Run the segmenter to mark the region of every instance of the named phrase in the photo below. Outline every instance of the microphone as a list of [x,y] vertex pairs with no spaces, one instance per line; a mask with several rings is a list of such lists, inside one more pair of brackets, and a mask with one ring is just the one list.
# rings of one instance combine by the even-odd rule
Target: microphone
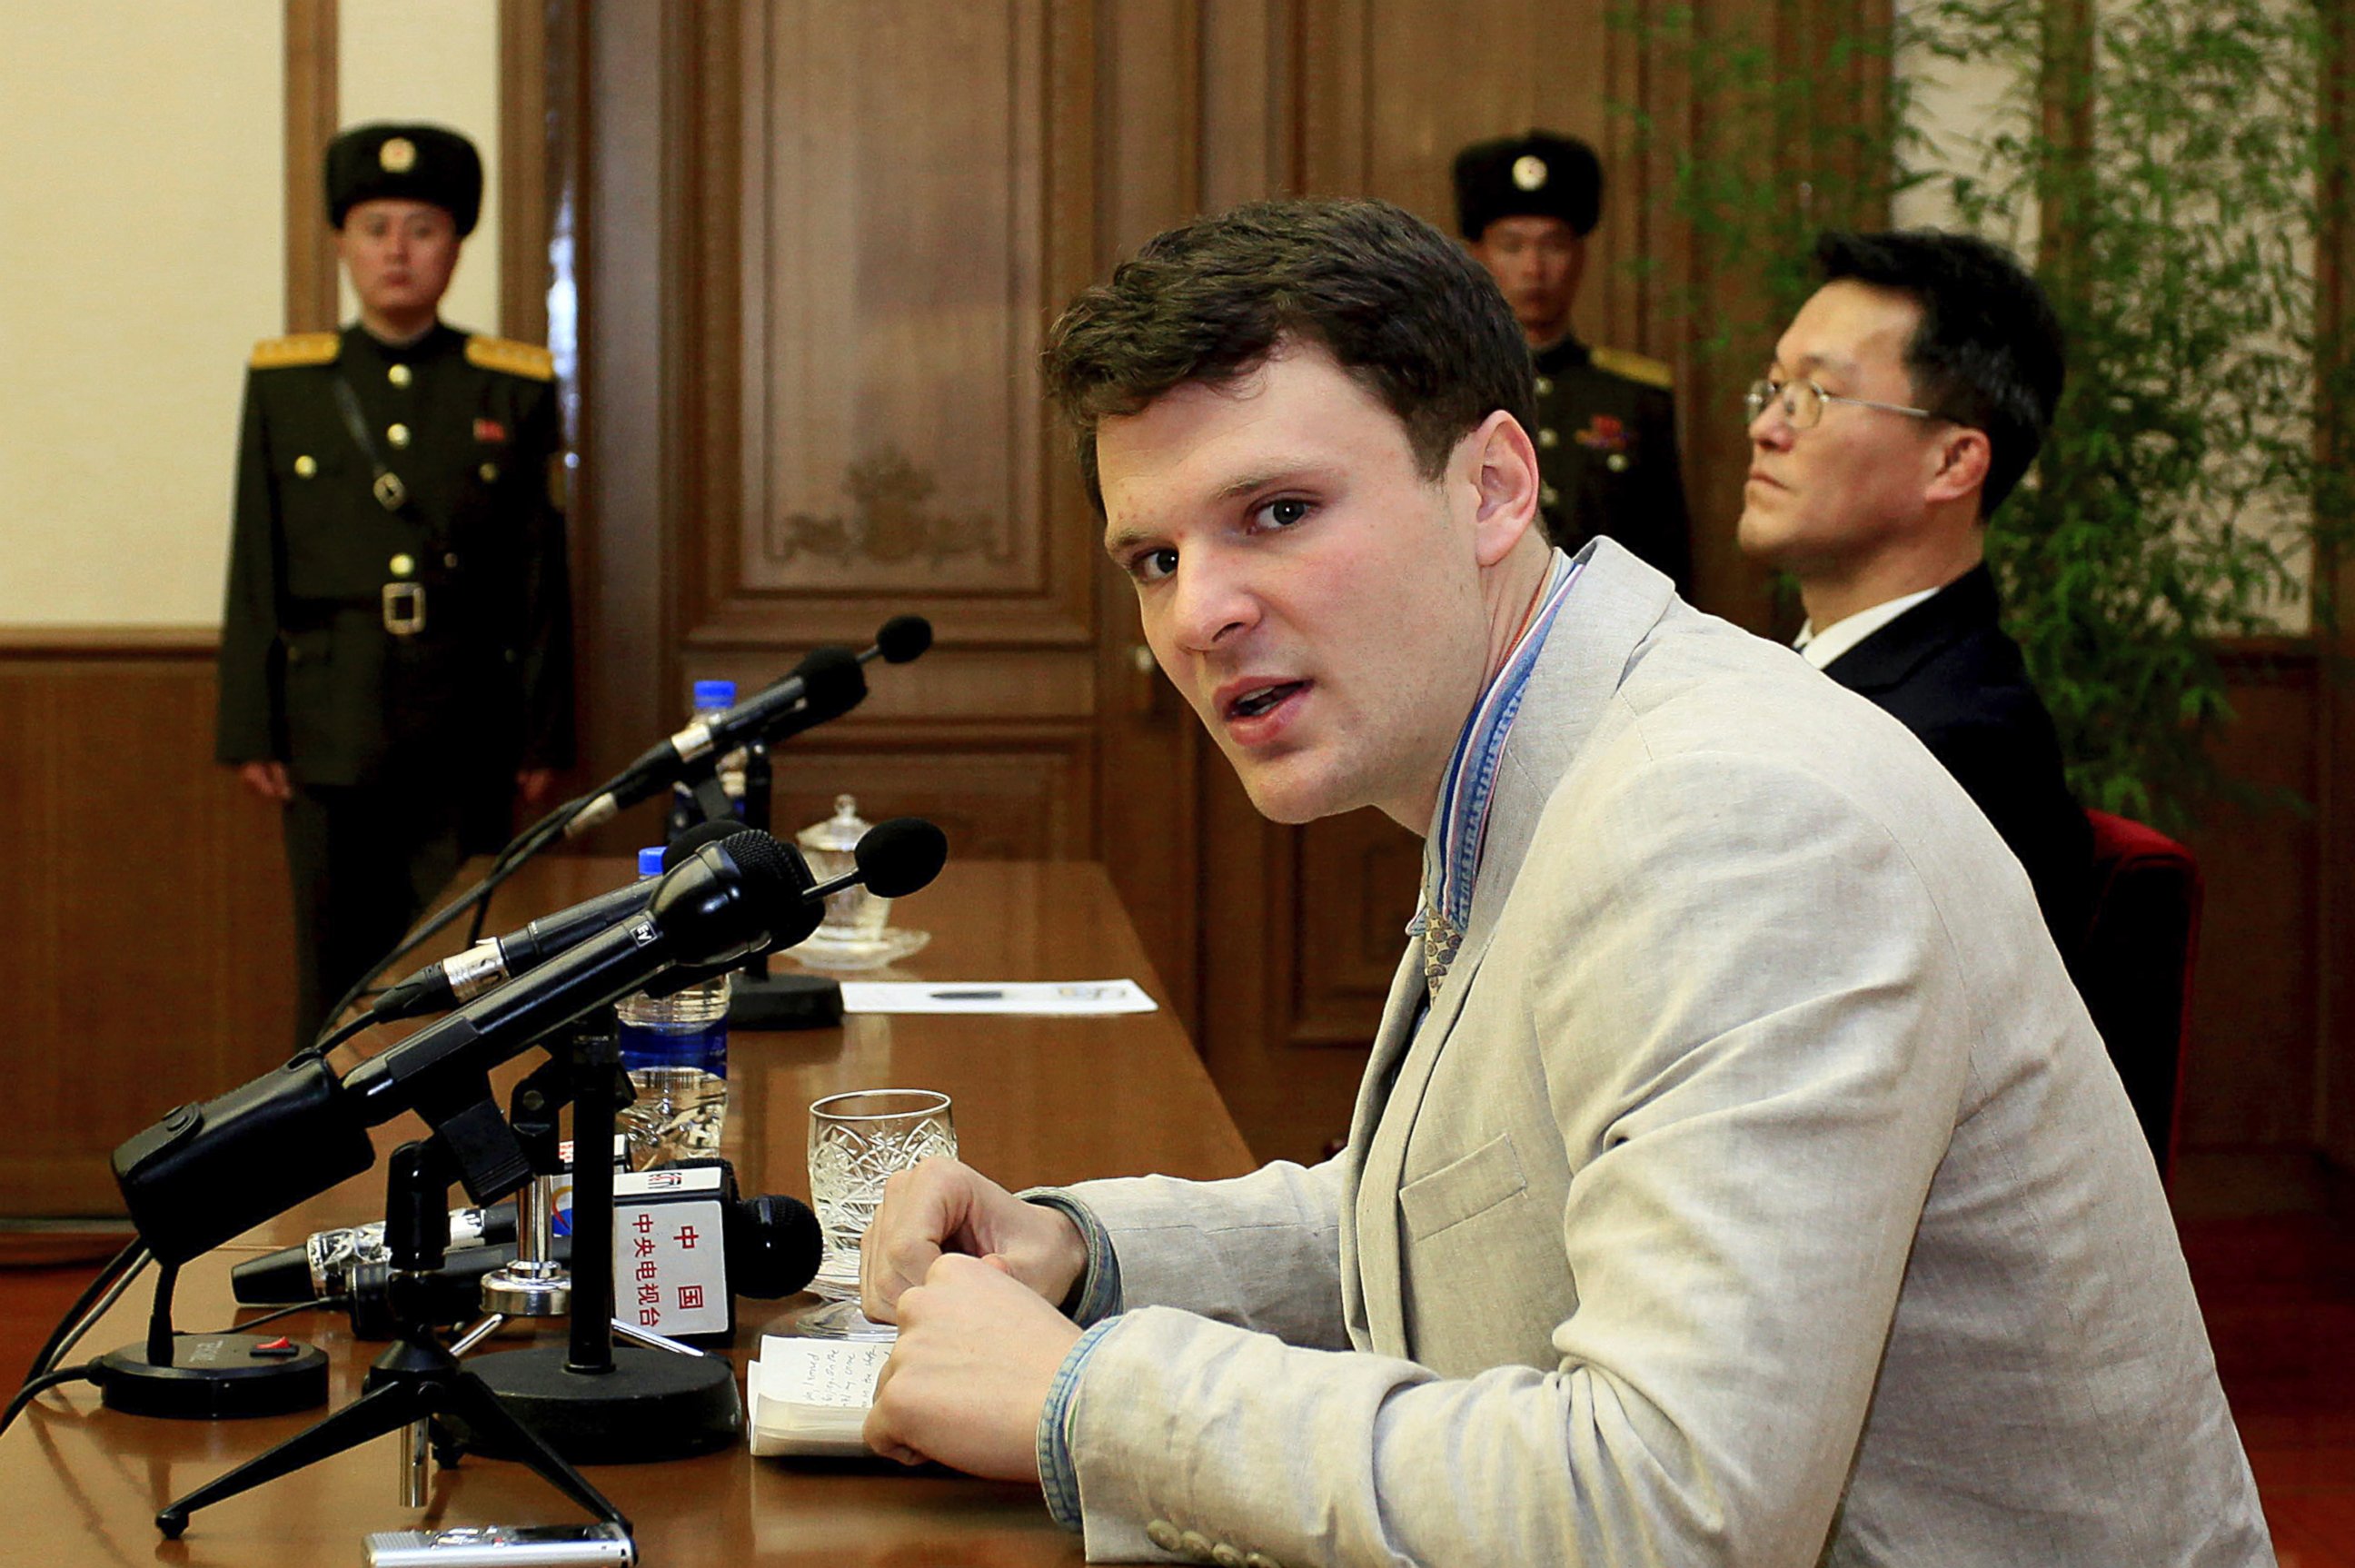
[[913,817],[892,818],[869,829],[853,848],[854,870],[810,889],[804,897],[816,900],[860,882],[879,898],[896,899],[926,888],[944,867],[948,845],[943,829],[928,820]]
[[[363,1264],[388,1263],[391,1254],[385,1220],[376,1220],[357,1225],[314,1232],[304,1243],[238,1263],[230,1268],[233,1299],[244,1306],[288,1305],[346,1295],[355,1271]],[[464,1249],[514,1241],[517,1233],[517,1205],[504,1201],[485,1207],[464,1207],[449,1210],[446,1247]],[[626,1168],[626,1144],[618,1134],[613,1141],[613,1156],[617,1168]],[[570,1171],[571,1145],[569,1139],[559,1146],[564,1169]]]
[[[947,853],[946,835],[936,825],[920,817],[893,818],[870,828],[852,849],[854,868],[843,875],[805,890],[802,897],[819,908],[827,896],[861,882],[880,897],[896,899],[928,886],[943,868]],[[645,987],[650,996],[668,996],[731,969],[732,962],[702,965],[681,964]],[[776,944],[780,950],[794,944],[781,938]],[[816,928],[814,924],[802,932],[805,937]]]
[[[381,1264],[389,1256],[383,1221],[314,1232],[303,1243],[235,1264],[231,1268],[232,1296],[240,1305],[259,1306],[291,1304],[346,1295],[357,1270],[369,1264]],[[514,1241],[516,1233],[516,1206],[510,1201],[489,1206],[454,1209],[449,1212],[449,1245],[454,1252]]]
[[813,880],[796,851],[765,834],[751,829],[702,848],[663,875],[643,913],[615,924],[361,1062],[340,1081],[322,1059],[307,1055],[202,1105],[182,1105],[115,1149],[112,1168],[132,1218],[158,1262],[183,1263],[375,1163],[368,1128],[415,1109],[437,1130],[471,1199],[484,1203],[513,1191],[532,1173],[521,1145],[491,1100],[486,1073],[557,1029],[645,985],[672,964],[732,962],[769,944],[797,944],[816,928],[821,906],[805,897]]
[[565,837],[575,837],[610,819],[621,810],[678,781],[690,764],[708,755],[726,752],[753,740],[780,740],[851,710],[868,695],[861,666],[879,657],[894,664],[909,662],[929,649],[932,629],[924,618],[911,615],[895,617],[879,629],[875,644],[862,653],[829,646],[814,650],[788,676],[721,713],[696,720],[643,753],[564,825]]
[[[380,995],[369,1008],[369,1018],[378,1024],[445,1011],[489,990],[620,922],[643,912],[654,896],[655,881],[639,880],[531,922],[517,931],[482,941],[453,957],[422,967]],[[700,824],[686,832],[666,853],[666,869],[709,843],[722,841],[748,830],[742,823],[731,819]]]
[[[722,1188],[720,1264],[709,1283],[711,1296],[724,1302],[737,1296],[776,1300],[805,1288],[816,1275],[824,1253],[822,1232],[812,1209],[789,1196],[775,1194],[737,1200],[730,1173],[716,1173],[709,1185]],[[487,1275],[513,1262],[516,1249],[509,1244],[453,1248],[441,1268],[398,1277],[383,1261],[358,1264],[338,1306],[349,1311],[355,1339],[379,1339],[399,1337],[395,1294],[407,1291],[401,1305],[421,1310],[434,1325],[452,1325],[481,1313],[480,1282]],[[616,1198],[617,1251],[628,1247],[633,1219],[639,1213],[660,1213],[659,1199],[648,1196]],[[559,1234],[551,1247],[555,1262],[570,1264],[572,1237]],[[617,1258],[617,1279],[629,1277]]]

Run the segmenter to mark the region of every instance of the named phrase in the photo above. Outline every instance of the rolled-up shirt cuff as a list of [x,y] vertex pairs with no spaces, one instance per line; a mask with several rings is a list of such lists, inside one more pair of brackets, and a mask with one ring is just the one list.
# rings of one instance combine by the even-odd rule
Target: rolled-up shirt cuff
[[1059,1307],[1062,1312],[1082,1327],[1092,1327],[1124,1310],[1119,1264],[1107,1231],[1082,1201],[1059,1189],[1032,1189],[1018,1195],[1025,1200],[1055,1209],[1071,1219],[1082,1236],[1088,1263],[1080,1280]]
[[1083,1531],[1083,1519],[1077,1474],[1071,1456],[1070,1425],[1083,1365],[1105,1334],[1114,1327],[1114,1319],[1106,1319],[1086,1329],[1067,1354],[1057,1371],[1040,1416],[1035,1442],[1043,1497],[1050,1515],[1058,1525],[1075,1533]]

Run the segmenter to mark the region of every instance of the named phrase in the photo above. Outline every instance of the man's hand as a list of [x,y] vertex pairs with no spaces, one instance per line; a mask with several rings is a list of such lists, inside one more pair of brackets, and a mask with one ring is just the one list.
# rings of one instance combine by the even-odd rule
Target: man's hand
[[930,1159],[890,1178],[861,1244],[861,1296],[864,1314],[877,1322],[900,1322],[896,1306],[903,1293],[925,1280],[944,1252],[995,1258],[1005,1272],[1050,1304],[1062,1303],[1086,1266],[1085,1242],[1070,1218],[1059,1211],[1020,1200],[964,1164],[952,1159]]
[[1082,1330],[1007,1271],[999,1259],[939,1254],[920,1283],[899,1295],[900,1339],[880,1375],[863,1434],[875,1451],[910,1465],[931,1459],[986,1478],[1038,1481],[1037,1429],[1056,1372]]
[[556,777],[556,770],[546,768],[535,768],[519,771],[516,775],[517,791],[522,806],[527,812],[538,811],[551,796]]
[[261,760],[244,763],[238,767],[238,777],[245,786],[262,798],[282,805],[291,802],[293,793],[286,765],[282,761]]

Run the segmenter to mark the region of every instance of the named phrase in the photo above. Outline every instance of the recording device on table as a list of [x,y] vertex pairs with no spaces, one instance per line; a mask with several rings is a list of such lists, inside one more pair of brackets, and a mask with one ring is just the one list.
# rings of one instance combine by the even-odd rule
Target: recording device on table
[[[115,1174],[136,1227],[163,1270],[148,1339],[104,1357],[98,1381],[111,1407],[204,1417],[301,1408],[325,1399],[325,1360],[306,1346],[314,1388],[298,1398],[285,1367],[253,1336],[174,1335],[170,1285],[179,1264],[372,1165],[368,1128],[413,1110],[434,1130],[430,1139],[401,1146],[388,1164],[386,1301],[401,1336],[369,1371],[366,1392],[353,1406],[161,1510],[157,1526],[176,1537],[196,1509],[387,1431],[402,1434],[403,1500],[422,1504],[427,1445],[445,1458],[469,1450],[524,1460],[587,1510],[627,1532],[627,1520],[571,1465],[666,1457],[722,1447],[741,1435],[742,1415],[731,1369],[723,1359],[613,1346],[613,1170],[601,1159],[576,1171],[570,1344],[481,1355],[462,1366],[435,1337],[432,1274],[448,1261],[447,1188],[455,1179],[476,1204],[490,1204],[524,1186],[535,1171],[522,1137],[492,1103],[487,1072],[536,1044],[557,1059],[533,1074],[536,1116],[570,1096],[580,1147],[606,1147],[613,1134],[618,1059],[607,1005],[682,969],[730,965],[773,942],[791,944],[814,930],[828,884],[815,886],[797,854],[762,832],[741,829],[693,851],[635,901],[564,912],[571,945],[534,955],[534,965],[339,1076],[314,1052],[204,1104],[181,1106],[115,1151]],[[881,827],[869,871],[928,882],[946,854],[938,828],[913,822]],[[782,1249],[799,1230],[771,1199],[721,1211],[719,1231],[759,1232]]]
[[430,1531],[375,1532],[364,1538],[365,1568],[592,1568],[601,1564],[630,1565],[636,1562],[635,1545],[626,1531],[608,1523],[585,1526],[474,1526]]

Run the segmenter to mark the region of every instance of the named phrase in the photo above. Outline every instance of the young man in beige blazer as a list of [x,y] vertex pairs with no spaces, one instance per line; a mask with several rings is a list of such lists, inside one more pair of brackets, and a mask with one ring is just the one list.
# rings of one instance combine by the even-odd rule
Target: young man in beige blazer
[[867,1429],[879,1451],[1040,1483],[1093,1558],[1272,1563],[2252,1564],[2272,1553],[2149,1155],[2013,858],[1947,773],[1896,721],[1778,648],[1689,609],[1662,576],[1604,539],[1568,559],[1540,540],[1528,357],[1504,301],[1457,247],[1394,207],[1344,201],[1251,207],[1163,235],[1066,312],[1048,359],[1114,561],[1135,580],[1149,643],[1268,816],[1294,823],[1371,804],[1427,837],[1425,888],[1340,1158],[1208,1185],[1146,1178],[1014,1196],[953,1161],[898,1179],[866,1241],[866,1308],[902,1330]]

